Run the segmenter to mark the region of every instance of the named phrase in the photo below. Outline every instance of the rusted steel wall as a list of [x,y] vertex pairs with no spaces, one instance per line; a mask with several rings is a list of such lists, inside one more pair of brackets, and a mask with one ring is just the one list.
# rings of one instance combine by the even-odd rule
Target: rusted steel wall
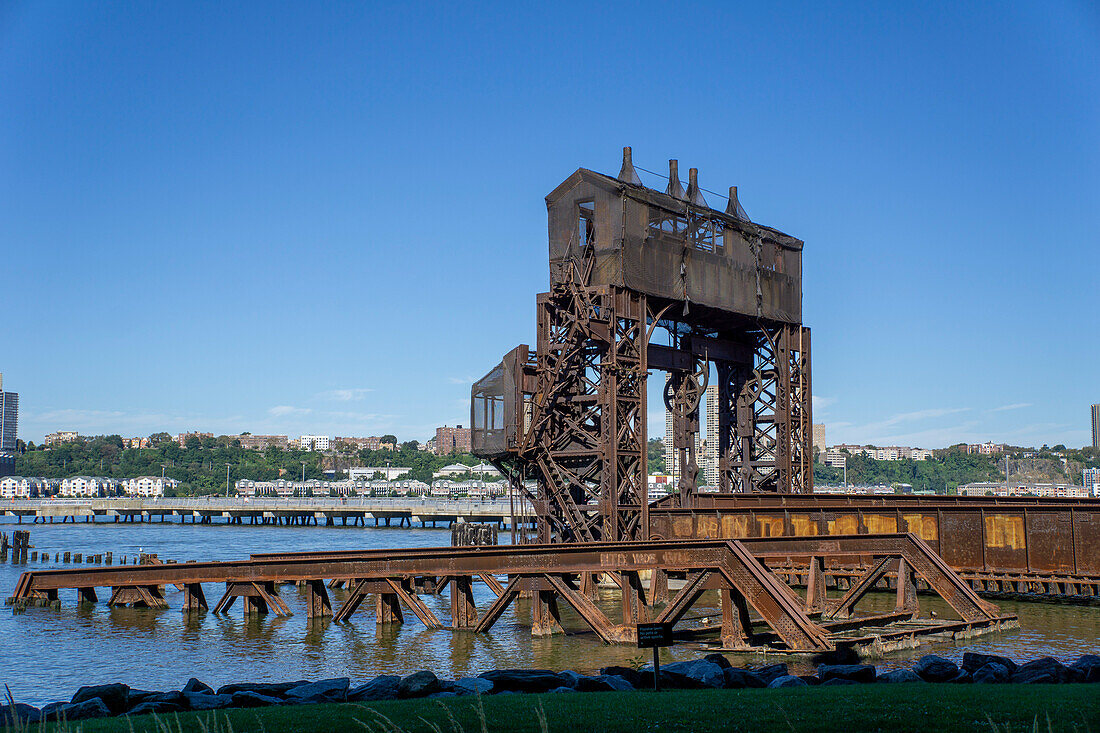
[[912,532],[928,542],[948,564],[959,571],[1049,574],[1100,577],[1100,501],[1083,500],[1006,502],[1002,500],[898,499],[865,498],[821,499],[814,497],[751,498],[705,497],[695,509],[678,509],[655,505],[650,512],[652,539],[773,537]]

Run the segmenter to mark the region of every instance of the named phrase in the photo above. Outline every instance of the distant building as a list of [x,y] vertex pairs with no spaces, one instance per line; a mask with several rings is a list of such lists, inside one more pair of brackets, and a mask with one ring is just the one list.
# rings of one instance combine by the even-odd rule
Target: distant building
[[83,476],[76,476],[61,480],[59,495],[65,497],[81,497],[92,498],[110,495],[120,489],[120,482],[112,478]]
[[330,440],[328,436],[312,435],[302,435],[298,440],[299,447],[304,450],[311,451],[325,451],[329,450]]
[[827,450],[826,437],[826,428],[825,424],[812,424],[812,447],[818,450],[819,457],[823,457]]
[[2,387],[3,383],[2,374],[0,374],[0,451],[15,451],[18,434],[18,414],[19,394],[12,392],[4,392]]
[[1100,404],[1093,404],[1091,407],[1092,429],[1092,443],[1094,448],[1100,449]]
[[1096,497],[1100,497],[1100,468],[1086,468],[1083,472],[1083,479],[1082,483],[1084,487],[1091,492],[1092,496]]
[[181,448],[185,448],[188,440],[193,437],[202,440],[205,438],[212,438],[215,436],[211,433],[195,432],[179,433],[176,438],[176,441]]
[[434,454],[436,453],[436,441],[434,437],[427,441],[419,444],[418,448],[422,451],[428,452]]
[[14,476],[8,476],[0,480],[0,497],[5,499],[38,497],[46,495],[48,487],[48,480],[43,478]]
[[127,496],[146,497],[162,497],[166,488],[175,488],[180,482],[170,478],[163,478],[159,476],[143,476],[123,481],[123,491]]
[[379,436],[371,436],[367,437],[336,437],[332,440],[334,444],[347,443],[352,444],[363,450],[393,450],[397,447],[394,442],[386,440]]
[[285,449],[289,446],[289,440],[287,435],[240,435],[233,439],[239,441],[242,448],[253,450],[263,450],[269,447],[274,447]]
[[1007,486],[1003,483],[997,482],[977,482],[959,486],[957,490],[960,496],[1036,496],[1046,498],[1088,498],[1091,492],[1085,487],[1066,484],[1044,483],[1029,483]]
[[384,467],[357,467],[349,468],[347,472],[350,479],[357,480],[373,480],[378,474],[384,480],[393,480],[410,471],[409,467]]
[[459,425],[454,427],[445,426],[436,428],[435,441],[435,455],[448,455],[456,453],[471,453],[471,429]]
[[51,446],[63,443],[79,441],[81,437],[77,431],[59,431],[57,432],[45,435],[43,442],[45,446]]
[[971,444],[966,446],[967,454],[991,455],[1005,452],[1005,444],[995,444],[991,442],[981,444]]
[[0,477],[8,476],[13,474],[15,469],[14,468],[15,458],[14,454],[6,453],[0,453]]
[[844,464],[844,450],[850,455],[863,455],[875,460],[884,461],[913,460],[929,460],[933,455],[931,450],[901,446],[892,446],[878,447],[869,445],[865,446],[846,444],[841,444],[831,447],[826,451],[824,461],[828,466],[839,467]]
[[137,437],[133,438],[123,438],[123,447],[127,449],[140,449],[149,447],[150,443],[148,438],[144,437]]
[[498,477],[501,475],[498,469],[487,463],[483,463],[471,466],[456,463],[445,466],[432,474],[433,478],[448,477],[469,473],[478,478]]
[[702,457],[700,462],[701,478],[700,484],[715,486],[719,483],[719,441],[720,437],[719,422],[719,393],[717,385],[709,385],[705,393],[705,416],[706,436],[702,444]]

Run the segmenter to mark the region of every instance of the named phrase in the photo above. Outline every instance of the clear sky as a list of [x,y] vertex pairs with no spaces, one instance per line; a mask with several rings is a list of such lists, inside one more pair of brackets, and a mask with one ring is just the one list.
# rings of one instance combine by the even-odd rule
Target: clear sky
[[[622,145],[632,145],[636,164],[659,172],[673,156],[713,191],[737,184],[749,217],[804,239],[804,317],[814,334],[815,420],[828,423],[828,441],[941,446],[963,440],[1081,446],[1089,440],[1089,404],[1100,398],[1100,9],[1090,0],[1012,3],[624,3],[476,4],[477,13],[443,3],[46,3],[0,1],[0,367],[6,389],[21,392],[21,438],[35,440],[57,429],[130,435],[185,431],[429,437],[437,424],[468,423],[468,386],[515,344],[534,342],[534,295],[547,287],[545,195],[579,166],[617,174]],[[659,435],[665,422],[654,390],[650,426]]]

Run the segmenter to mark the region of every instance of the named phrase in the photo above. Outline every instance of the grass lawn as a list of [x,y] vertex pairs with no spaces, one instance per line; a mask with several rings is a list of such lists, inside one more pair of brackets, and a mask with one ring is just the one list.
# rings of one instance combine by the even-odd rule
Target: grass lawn
[[1039,731],[1078,731],[1082,733],[1100,733],[1100,685],[988,685],[910,684],[758,690],[720,690],[593,693],[489,696],[481,699],[484,719],[479,712],[477,699],[470,697],[349,704],[315,705],[183,714],[84,721],[66,726],[68,730],[117,733],[218,732],[357,731],[476,733],[482,731],[562,732],[601,731],[636,733],[663,731],[918,731],[937,733],[985,731],[1032,731],[1035,723]]

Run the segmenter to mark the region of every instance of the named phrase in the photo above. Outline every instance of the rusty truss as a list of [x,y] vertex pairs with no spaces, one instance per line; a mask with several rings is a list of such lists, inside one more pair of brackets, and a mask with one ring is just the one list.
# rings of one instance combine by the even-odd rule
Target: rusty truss
[[[530,599],[532,634],[549,635],[580,624],[605,643],[633,642],[637,622],[667,622],[693,638],[712,636],[725,649],[767,648],[797,652],[825,651],[841,645],[872,645],[882,650],[910,645],[923,635],[970,635],[1014,626],[1016,620],[980,598],[919,538],[907,534],[821,538],[582,543],[509,547],[438,548],[391,551],[279,553],[255,555],[244,561],[26,571],[9,602],[21,606],[58,601],[60,590],[75,589],[80,602],[97,602],[97,589],[111,588],[110,605],[167,608],[166,591],[173,585],[182,591],[182,610],[192,612],[208,609],[203,584],[217,583],[225,588],[213,612],[226,612],[239,597],[246,613],[290,614],[278,586],[294,582],[305,595],[306,615],[348,621],[368,599],[377,624],[402,623],[409,612],[430,629],[487,632],[521,596]],[[864,557],[872,568],[829,598],[822,569],[825,564]],[[719,594],[720,622],[689,627],[685,615],[708,590]],[[890,583],[897,601],[889,611],[857,615],[853,609],[872,590]],[[919,619],[918,587],[942,597],[958,619]],[[797,560],[811,569],[804,594],[781,581],[769,566]],[[619,616],[609,616],[601,599],[600,578],[614,586]],[[440,596],[449,589],[449,624],[441,621],[426,596]],[[334,611],[327,587],[337,583],[346,586],[345,601]],[[474,585],[487,586],[491,600],[480,609],[475,604]]]
[[472,389],[473,451],[495,464],[534,505],[540,543],[637,540],[649,538],[647,471],[647,380],[651,369],[669,373],[663,401],[673,417],[671,442],[681,468],[676,500],[681,507],[691,507],[698,488],[699,405],[714,372],[718,395],[718,459],[721,492],[812,493],[810,333],[801,323],[801,241],[748,220],[732,187],[726,211],[709,209],[692,168],[686,191],[679,182],[675,160],[670,162],[669,186],[663,193],[640,185],[627,148],[618,178],[580,169],[548,196],[551,291],[538,296],[537,348],[520,345]]

